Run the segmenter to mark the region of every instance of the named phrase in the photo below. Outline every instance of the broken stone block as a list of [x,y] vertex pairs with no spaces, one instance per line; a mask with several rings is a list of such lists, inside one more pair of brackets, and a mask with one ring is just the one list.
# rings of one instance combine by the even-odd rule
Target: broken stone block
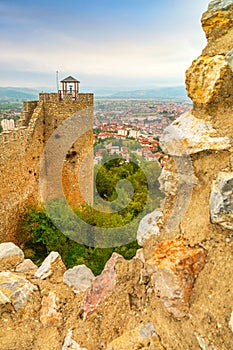
[[80,346],[77,342],[72,339],[72,330],[69,330],[69,331],[65,339],[64,340],[63,347],[62,345],[62,350],[87,350],[84,348],[80,347]]
[[154,350],[152,349],[160,350],[164,349],[160,342],[158,337],[154,329],[153,323],[149,322],[149,323],[142,324],[142,325],[132,330],[125,333],[121,336],[113,341],[108,345],[106,350],[124,350],[128,349],[132,350],[143,349],[148,349]]
[[115,268],[116,264],[119,259],[124,259],[122,256],[114,252],[111,257],[105,265],[104,269],[100,275],[93,279],[91,287],[87,290],[84,298],[81,304],[80,311],[80,315],[85,319],[94,312],[100,303],[107,297],[108,293],[112,291],[115,287],[116,283],[116,273]]
[[138,228],[137,233],[137,241],[139,245],[143,246],[144,242],[148,239],[153,235],[158,235],[160,231],[158,226],[157,225],[158,220],[162,217],[162,212],[156,210],[151,213],[146,215],[141,221]]
[[147,271],[150,276],[156,293],[160,298],[164,306],[172,315],[178,319],[180,319],[186,315],[189,299],[192,292],[193,286],[198,274],[203,268],[205,264],[206,252],[203,248],[192,248],[185,245],[185,240],[183,239],[161,241],[156,248],[151,259],[146,262]]
[[4,258],[12,256],[19,255],[20,257],[24,258],[24,254],[22,250],[17,246],[13,243],[11,242],[7,242],[5,243],[1,243],[0,246],[0,258]]
[[43,262],[42,264],[35,273],[34,275],[36,278],[45,279],[51,276],[55,270],[60,269],[62,270],[65,269],[65,266],[63,262],[62,261],[60,254],[56,252],[51,252],[46,258]]
[[223,83],[224,77],[228,70],[231,71],[224,55],[217,55],[215,56],[201,56],[195,60],[193,62],[190,68],[186,72],[186,87],[188,95],[193,101],[195,103],[204,104],[212,102],[218,95],[221,89]]
[[228,150],[231,146],[230,141],[228,137],[216,137],[216,130],[212,126],[210,122],[199,119],[193,116],[191,112],[187,112],[179,118],[166,128],[160,140],[161,147],[163,148],[164,152],[173,156],[179,156],[195,154],[196,153],[207,150],[217,151],[224,150]]
[[16,267],[15,271],[18,272],[24,272],[22,273],[32,272],[36,270],[37,270],[38,267],[29,259],[25,259],[23,262],[16,266]]
[[210,200],[210,209],[211,219],[212,223],[216,223],[228,229],[233,230],[233,172],[220,172],[217,177],[212,184]]
[[85,292],[91,285],[92,281],[95,277],[91,270],[84,265],[79,265],[67,270],[64,274],[63,277],[63,282],[69,286],[73,287],[73,292],[78,293]]
[[1,272],[0,275],[0,286],[1,300],[5,301],[9,300],[10,302],[14,307],[16,311],[25,306],[25,305],[30,298],[33,292],[37,290],[37,287],[31,283],[24,277],[20,275],[8,271],[6,272]]
[[50,292],[48,296],[43,296],[41,305],[40,314],[40,321],[42,324],[51,325],[55,324],[57,321],[61,319],[61,315],[60,314],[57,310],[56,300],[56,296],[55,293],[51,292]]

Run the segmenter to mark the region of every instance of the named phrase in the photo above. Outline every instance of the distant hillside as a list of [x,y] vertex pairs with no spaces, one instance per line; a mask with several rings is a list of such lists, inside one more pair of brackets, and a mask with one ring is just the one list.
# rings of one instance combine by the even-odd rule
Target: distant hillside
[[169,98],[176,97],[174,98],[184,97],[182,98],[187,97],[187,94],[184,86],[178,86],[174,87],[161,87],[150,89],[146,89],[130,91],[123,91],[115,93],[108,97],[115,98]]
[[31,100],[38,99],[38,94],[40,90],[27,88],[7,87],[0,87],[0,101],[15,101],[19,100],[20,101],[27,100]]
[[[140,89],[134,90],[127,88],[111,88],[98,88],[100,89],[92,88],[88,88],[88,92],[94,92],[95,98],[137,98],[141,99],[146,98],[183,98],[188,97],[184,86],[177,86],[175,87],[158,87],[151,89]],[[42,91],[47,92],[51,92],[51,89],[47,88],[36,88],[12,87],[0,87],[0,101],[21,101],[38,99],[38,94]],[[87,87],[84,91],[84,93],[87,89]]]

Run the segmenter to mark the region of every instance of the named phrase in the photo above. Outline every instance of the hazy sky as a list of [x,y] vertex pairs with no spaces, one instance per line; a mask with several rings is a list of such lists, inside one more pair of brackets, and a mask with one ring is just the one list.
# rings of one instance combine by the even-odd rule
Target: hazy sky
[[200,53],[205,44],[205,37],[200,24],[201,15],[207,8],[209,1],[205,0],[80,0],[42,0],[38,1],[26,0],[0,0],[0,86],[55,86],[55,73],[58,69],[61,78],[72,75],[79,79],[84,87],[89,86],[97,87],[110,86],[114,87],[123,86],[139,88],[160,85],[180,85],[184,83],[184,73],[191,63]]

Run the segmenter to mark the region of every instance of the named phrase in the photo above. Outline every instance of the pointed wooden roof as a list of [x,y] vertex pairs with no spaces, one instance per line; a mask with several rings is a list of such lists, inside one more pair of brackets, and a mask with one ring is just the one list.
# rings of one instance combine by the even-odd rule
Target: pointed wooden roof
[[68,77],[62,80],[61,81],[61,82],[74,83],[75,82],[79,83],[81,82],[77,80],[71,76],[68,76]]

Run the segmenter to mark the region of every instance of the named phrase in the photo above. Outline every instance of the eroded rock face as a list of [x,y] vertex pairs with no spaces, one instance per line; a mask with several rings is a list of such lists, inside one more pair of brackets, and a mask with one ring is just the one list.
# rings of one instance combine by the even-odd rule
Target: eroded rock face
[[218,174],[218,175],[215,181],[213,181],[210,200],[210,207],[211,219],[212,223],[216,223],[228,229],[233,230],[233,172],[228,173],[226,172],[222,172]]
[[228,137],[218,137],[216,130],[212,126],[210,122],[199,119],[194,117],[191,112],[187,112],[179,118],[166,128],[160,140],[160,144],[165,152],[173,156],[178,156],[189,155],[197,153],[206,150],[211,150],[215,151],[224,150],[228,150],[231,146],[230,141]]
[[22,250],[17,246],[13,243],[11,242],[7,242],[5,243],[1,243],[0,246],[0,258],[4,258],[12,256],[19,255],[20,257],[24,258],[24,254]]
[[232,27],[233,23],[233,10],[232,12],[233,1],[231,0],[214,0],[210,2],[210,3],[207,11],[203,14],[202,19],[202,25],[204,30],[206,34],[207,39],[208,39],[212,36],[221,36],[223,35]]
[[145,240],[149,239],[152,235],[158,235],[160,231],[158,225],[157,226],[158,221],[162,216],[162,212],[157,210],[145,216],[141,221],[138,228],[137,233],[137,240],[139,245],[143,246]]
[[64,274],[63,278],[63,282],[69,286],[73,287],[73,291],[76,293],[85,292],[91,285],[92,281],[95,277],[91,270],[84,265],[80,265],[67,270]]
[[118,260],[123,258],[122,256],[116,253],[113,253],[112,256],[105,265],[104,269],[101,274],[94,279],[91,286],[87,291],[80,308],[80,313],[85,320],[89,315],[91,315],[96,308],[97,308],[101,301],[102,301],[107,297],[108,293],[112,291],[115,287],[116,283],[116,274],[115,267]]
[[186,73],[186,87],[188,95],[192,99],[194,103],[204,104],[209,103],[214,100],[217,96],[223,84],[224,75],[225,76],[229,70],[229,66],[226,60],[224,55],[217,55],[213,56],[201,56],[194,60],[191,66]]
[[0,299],[3,304],[10,302],[14,307],[16,311],[25,306],[27,302],[30,298],[33,292],[37,291],[37,287],[28,281],[25,277],[11,272],[7,271],[0,273]]
[[151,276],[152,281],[156,293],[160,298],[166,309],[174,316],[179,319],[186,316],[187,308],[190,296],[193,288],[194,282],[199,272],[201,271],[205,264],[206,253],[204,249],[200,248],[192,248],[185,245],[184,239],[177,239],[179,240],[164,241],[159,244],[154,251],[152,258],[146,262],[148,272]]
[[56,252],[51,252],[46,258],[43,262],[42,264],[35,273],[35,275],[34,275],[36,278],[45,279],[51,276],[56,269],[62,269],[60,270],[66,269],[64,263],[63,263],[60,255]]

